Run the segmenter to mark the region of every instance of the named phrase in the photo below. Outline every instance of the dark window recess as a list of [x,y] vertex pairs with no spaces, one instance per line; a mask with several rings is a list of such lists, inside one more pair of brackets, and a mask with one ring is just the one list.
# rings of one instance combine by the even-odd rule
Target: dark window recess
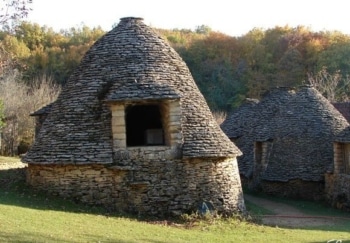
[[255,163],[258,165],[262,165],[263,161],[262,162],[263,149],[263,145],[262,147],[263,143],[261,142],[255,142]]
[[127,146],[147,146],[164,145],[164,139],[162,122],[160,110],[158,105],[137,105],[135,106],[130,106],[126,108],[126,140]]

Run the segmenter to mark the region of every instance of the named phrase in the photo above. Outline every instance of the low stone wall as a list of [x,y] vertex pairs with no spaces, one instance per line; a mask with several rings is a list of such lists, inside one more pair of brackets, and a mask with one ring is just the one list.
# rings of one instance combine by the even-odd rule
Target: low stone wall
[[201,159],[163,160],[133,161],[126,165],[115,165],[107,167],[103,165],[41,165],[29,164],[27,171],[27,182],[33,186],[67,198],[75,199],[87,204],[102,205],[112,210],[159,216],[172,215],[177,215],[195,210],[201,201],[210,201],[220,213],[230,214],[245,210],[243,197],[236,160],[232,159]]
[[303,199],[316,201],[325,200],[324,183],[320,182],[305,181],[298,179],[294,179],[296,180],[291,180],[287,182],[266,181],[266,180],[261,181],[261,190],[265,193],[271,195],[299,199]]
[[327,200],[333,207],[347,211],[350,211],[350,175],[344,174],[326,174],[325,181],[326,198]]
[[110,206],[115,202],[116,194],[114,187],[116,183],[115,179],[124,177],[122,172],[117,177],[118,171],[110,170],[101,165],[41,165],[29,164],[27,168],[27,183],[36,188],[47,191],[53,194],[58,195],[64,198],[68,198],[90,204]]

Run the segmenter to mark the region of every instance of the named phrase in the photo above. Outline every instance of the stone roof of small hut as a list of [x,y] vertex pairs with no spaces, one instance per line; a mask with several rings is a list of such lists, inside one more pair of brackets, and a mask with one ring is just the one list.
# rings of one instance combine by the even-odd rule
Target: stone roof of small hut
[[[238,138],[249,132],[249,128],[248,130],[245,130],[249,127],[247,123],[249,120],[250,124],[251,124],[255,118],[258,119],[258,117],[251,116],[251,112],[254,108],[259,102],[260,101],[256,99],[246,98],[243,102],[239,107],[235,109],[235,111],[230,113],[225,120],[221,125],[222,128],[225,132],[228,137],[232,139],[233,138]],[[234,126],[232,125],[234,122]]]
[[55,103],[53,102],[49,104],[45,106],[44,106],[38,110],[30,114],[30,116],[37,116],[46,115],[50,113],[52,106]]
[[277,88],[272,90],[265,95],[260,102],[245,104],[230,114],[221,126],[224,131],[235,143],[242,151],[244,155],[238,158],[240,173],[248,177],[252,174],[254,159],[254,142],[271,142],[271,146],[268,154],[267,168],[261,178],[274,181],[287,181],[293,179],[300,179],[310,181],[318,181],[322,179],[325,172],[332,169],[333,161],[333,142],[336,136],[340,134],[349,125],[346,120],[332,104],[315,89],[310,86],[304,86],[297,89],[289,88]]
[[350,121],[350,102],[336,102],[332,104],[334,105],[334,107],[346,118],[349,123]]
[[112,153],[111,113],[108,107],[108,102],[132,101],[142,100],[180,99],[181,106],[183,139],[182,150],[183,157],[233,157],[241,154],[240,150],[227,138],[215,121],[203,96],[200,92],[186,64],[169,44],[152,29],[143,23],[142,19],[129,17],[130,18],[122,18],[117,26],[97,41],[84,56],[80,64],[69,79],[57,100],[51,107],[51,111],[44,123],[38,135],[34,144],[22,161],[32,163],[112,163]]

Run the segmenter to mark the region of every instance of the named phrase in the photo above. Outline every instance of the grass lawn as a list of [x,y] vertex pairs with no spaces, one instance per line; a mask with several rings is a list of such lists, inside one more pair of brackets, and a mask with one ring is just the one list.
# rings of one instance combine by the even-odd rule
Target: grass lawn
[[[210,221],[198,221],[190,228],[188,223],[174,223],[170,225],[143,219],[139,219],[125,215],[109,214],[103,208],[95,207],[89,207],[66,200],[35,191],[25,185],[23,178],[23,171],[11,170],[0,170],[0,242],[120,242],[124,243],[141,242],[157,243],[166,242],[307,242],[311,243],[324,242],[333,239],[341,239],[343,243],[350,242],[350,222],[345,222],[332,227],[306,228],[293,229],[263,226],[248,220],[241,220],[236,218],[226,219],[214,219]],[[246,204],[251,213],[263,213],[266,211],[254,205]],[[5,159],[0,157],[0,162]]]

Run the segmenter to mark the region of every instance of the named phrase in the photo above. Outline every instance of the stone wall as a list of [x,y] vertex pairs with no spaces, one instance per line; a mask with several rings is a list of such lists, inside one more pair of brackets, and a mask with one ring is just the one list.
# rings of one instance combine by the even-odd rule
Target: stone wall
[[265,193],[271,195],[290,198],[299,199],[303,199],[316,201],[325,200],[324,186],[324,182],[316,181],[318,182],[309,181],[305,181],[298,179],[294,179],[296,180],[291,180],[287,182],[267,181],[261,181],[261,190]]
[[325,184],[326,196],[327,201],[334,207],[338,208],[343,210],[350,211],[350,175],[344,174],[327,174],[325,178],[326,178]]
[[[107,167],[103,165],[41,165],[29,164],[27,172],[27,182],[33,186],[67,198],[72,198],[87,204],[96,205],[102,205],[111,209],[141,214],[164,216],[169,214],[176,215],[196,209],[200,202],[209,200],[220,213],[230,214],[245,210],[242,191],[235,159],[188,159],[184,160],[178,159],[169,160],[152,159],[151,153],[140,149],[137,156],[129,157],[129,163],[120,164]],[[135,159],[140,155],[144,156],[142,161]],[[157,153],[162,153],[160,148]]]
[[347,171],[344,158],[346,157],[346,153],[349,153],[349,144],[345,143],[335,142],[333,147],[334,151],[334,168],[333,173],[327,173],[325,177],[325,186],[326,198],[329,203],[334,207],[345,210],[350,211],[350,175]]

